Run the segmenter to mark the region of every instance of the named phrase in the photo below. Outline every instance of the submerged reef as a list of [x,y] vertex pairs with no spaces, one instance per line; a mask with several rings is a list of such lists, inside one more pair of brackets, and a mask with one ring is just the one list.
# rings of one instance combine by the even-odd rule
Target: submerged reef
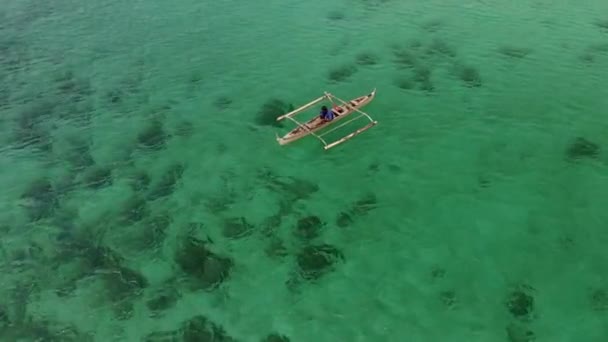
[[566,156],[568,160],[576,160],[585,158],[589,158],[594,159],[598,157],[600,152],[600,148],[599,145],[582,137],[577,137],[571,142],[567,148],[566,152]]
[[210,243],[198,239],[192,236],[188,236],[183,238],[178,247],[175,257],[175,261],[182,271],[190,276],[195,286],[207,290],[212,290],[218,287],[228,279],[234,265],[234,261],[230,258],[214,253],[210,248]]
[[533,290],[530,286],[524,285],[520,285],[510,291],[506,302],[506,306],[509,312],[514,318],[525,321],[529,320],[533,317],[535,308],[535,300],[533,296]]
[[303,247],[297,254],[296,259],[298,268],[298,272],[303,279],[308,280],[316,280],[333,270],[338,262],[345,260],[343,253],[335,246],[328,244],[314,244]]
[[255,119],[255,123],[261,126],[282,127],[282,122],[275,120],[280,116],[295,109],[294,106],[283,101],[275,98],[271,98],[264,103],[258,111]]
[[180,327],[174,330],[153,332],[145,336],[142,341],[147,342],[232,342],[237,342],[237,340],[231,337],[222,326],[213,322],[203,315],[198,315],[181,323]]
[[345,228],[354,223],[356,217],[361,217],[367,214],[373,210],[377,207],[377,199],[374,193],[367,193],[362,197],[358,200],[354,202],[348,210],[339,212],[336,219],[336,225],[341,228]]

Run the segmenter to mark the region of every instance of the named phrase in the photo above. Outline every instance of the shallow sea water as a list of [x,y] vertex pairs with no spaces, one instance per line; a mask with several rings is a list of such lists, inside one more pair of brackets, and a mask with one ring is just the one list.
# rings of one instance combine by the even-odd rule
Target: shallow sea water
[[[399,1],[395,0],[267,1],[55,1],[7,0],[0,7],[0,177],[4,186],[0,196],[0,341],[14,341],[604,341],[608,339],[608,251],[608,211],[608,3],[604,1]],[[377,88],[377,96],[365,109],[379,125],[326,152],[313,136],[282,147],[274,139],[294,127],[288,122],[276,122],[276,117],[328,92],[348,101]],[[360,119],[330,135],[334,140],[366,124]],[[314,116],[320,105],[296,117],[302,120]]]

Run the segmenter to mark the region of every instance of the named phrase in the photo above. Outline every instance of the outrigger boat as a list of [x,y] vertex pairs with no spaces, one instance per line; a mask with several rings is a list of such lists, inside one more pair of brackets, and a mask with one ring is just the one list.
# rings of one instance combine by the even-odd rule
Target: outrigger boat
[[[298,126],[282,137],[277,134],[276,139],[280,145],[285,145],[312,134],[324,144],[324,149],[327,150],[350,139],[359,134],[376,125],[377,121],[373,120],[368,114],[359,109],[370,103],[374,99],[376,92],[375,88],[371,93],[356,98],[348,102],[342,100],[327,92],[322,96],[290,112],[278,117],[277,121],[285,119],[290,119]],[[331,109],[334,113],[334,119],[330,121],[326,121],[318,115],[311,119],[305,123],[300,123],[292,117],[327,99],[333,104]],[[329,143],[322,137],[362,117],[366,117],[370,122],[365,126],[335,141]],[[320,134],[315,133],[356,112],[360,114],[331,129]],[[341,103],[339,106],[335,104],[334,99]]]

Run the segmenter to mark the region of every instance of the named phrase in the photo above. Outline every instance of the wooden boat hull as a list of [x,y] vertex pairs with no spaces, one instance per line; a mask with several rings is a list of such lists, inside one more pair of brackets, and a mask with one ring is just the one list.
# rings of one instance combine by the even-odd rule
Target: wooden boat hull
[[318,116],[318,115],[303,124],[306,127],[297,127],[282,137],[277,136],[277,140],[280,145],[285,145],[300,139],[331,125],[358,110],[371,102],[374,98],[376,94],[376,88],[370,93],[348,101],[348,104],[344,104],[331,108],[335,115],[333,120],[329,121],[325,121]]

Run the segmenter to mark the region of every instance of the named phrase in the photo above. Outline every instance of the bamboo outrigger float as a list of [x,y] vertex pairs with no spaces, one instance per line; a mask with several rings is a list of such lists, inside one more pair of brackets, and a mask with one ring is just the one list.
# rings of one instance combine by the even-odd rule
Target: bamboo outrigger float
[[[348,102],[342,100],[327,92],[322,96],[290,112],[278,117],[277,121],[288,119],[294,122],[299,127],[297,127],[282,137],[277,134],[276,139],[280,145],[285,145],[309,135],[314,136],[324,144],[324,149],[327,150],[346,141],[376,125],[377,121],[373,120],[368,114],[359,109],[373,100],[376,93],[376,88],[371,93],[356,98]],[[311,119],[305,123],[300,123],[292,117],[323,101],[328,100],[334,105],[330,108],[334,113],[334,119],[330,121],[326,121],[318,115]],[[362,117],[366,117],[370,122],[365,126],[335,141],[329,143],[322,137]],[[314,133],[333,124],[337,121],[354,113],[358,111],[358,115],[321,134]],[[341,103],[339,106],[334,103],[334,99]]]

